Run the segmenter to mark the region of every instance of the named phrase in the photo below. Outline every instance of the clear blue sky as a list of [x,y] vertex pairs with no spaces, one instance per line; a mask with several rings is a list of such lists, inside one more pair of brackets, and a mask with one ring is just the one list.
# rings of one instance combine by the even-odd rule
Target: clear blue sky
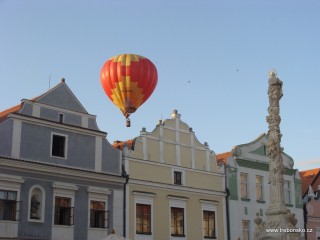
[[[320,167],[320,93],[320,1],[271,0],[267,1],[164,0],[160,1],[150,0],[121,1],[112,0],[44,1],[0,0],[0,111],[20,103],[21,99],[34,97],[48,90],[51,75],[51,86],[58,84],[63,76],[68,85],[82,103],[89,113],[96,115],[100,129],[108,133],[107,138],[111,143],[115,140],[124,140],[138,136],[142,127],[146,127],[148,131],[152,131],[159,119],[169,118],[173,109],[177,109],[182,115],[182,120],[192,127],[201,143],[208,142],[211,149],[217,153],[229,151],[236,145],[250,142],[269,129],[266,121],[268,102],[268,73],[271,68],[275,68],[284,84],[284,95],[280,103],[282,120],[281,129],[283,135],[282,142],[285,152],[295,160],[295,167],[300,170]],[[108,58],[121,53],[136,53],[151,59],[158,69],[159,81],[154,93],[144,105],[131,117],[132,127],[127,129],[122,114],[108,99],[101,88],[99,76],[102,65]]]

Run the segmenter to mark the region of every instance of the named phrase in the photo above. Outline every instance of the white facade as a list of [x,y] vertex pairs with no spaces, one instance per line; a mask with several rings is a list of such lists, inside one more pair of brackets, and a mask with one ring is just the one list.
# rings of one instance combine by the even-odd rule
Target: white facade
[[[266,154],[267,150],[268,137],[264,134],[257,139],[250,143],[236,146],[226,160],[228,180],[227,183],[230,191],[229,202],[229,212],[230,234],[232,240],[237,239],[254,239],[254,231],[256,226],[254,220],[257,214],[261,217],[263,221],[266,221],[266,211],[268,207],[270,192],[268,180],[269,176],[269,158]],[[301,198],[301,182],[299,174],[293,167],[293,161],[287,154],[282,155],[285,168],[284,180],[285,184],[285,194],[286,206],[291,212],[296,214],[295,216],[298,221],[296,228],[304,228],[303,217],[303,212]]]

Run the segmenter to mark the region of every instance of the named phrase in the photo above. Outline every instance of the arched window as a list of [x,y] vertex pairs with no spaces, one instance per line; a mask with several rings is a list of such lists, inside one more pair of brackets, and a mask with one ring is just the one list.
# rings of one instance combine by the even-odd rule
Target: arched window
[[29,196],[29,215],[28,217],[29,221],[39,221],[43,222],[44,218],[44,214],[45,194],[43,189],[41,186],[35,185],[30,189]]

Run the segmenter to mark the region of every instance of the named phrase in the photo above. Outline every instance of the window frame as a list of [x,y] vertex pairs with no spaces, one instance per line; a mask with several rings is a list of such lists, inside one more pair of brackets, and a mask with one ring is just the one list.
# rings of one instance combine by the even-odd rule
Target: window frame
[[[14,222],[19,220],[18,217],[19,216],[18,211],[18,207],[19,203],[18,198],[18,193],[16,190],[6,189],[2,189],[1,187],[0,191],[3,192],[4,192],[5,198],[0,198],[0,201],[3,203],[0,205],[3,205],[3,211],[0,216],[0,221],[10,221]],[[15,199],[9,199],[8,196],[9,193],[14,193],[15,195]],[[10,207],[11,211],[9,211],[8,211]],[[6,215],[10,212],[10,215]]]
[[[248,190],[248,177],[249,177],[248,173],[246,173],[240,172],[240,193],[241,199],[249,199]],[[245,195],[243,195],[243,191],[242,187],[245,186]],[[245,176],[246,178],[245,177],[245,182],[243,182],[241,176]]]
[[65,117],[63,113],[59,113],[58,118],[58,122],[60,123],[64,123],[64,119]]
[[16,201],[17,205],[16,206],[16,214],[15,219],[17,219],[13,221],[9,220],[0,220],[1,223],[8,222],[13,223],[13,222],[17,224],[17,221],[19,221],[21,216],[22,204],[21,200],[20,195],[21,184],[25,181],[22,177],[11,175],[4,174],[0,173],[0,189],[4,191],[12,191],[17,192]]
[[[151,208],[152,208],[150,204],[142,203],[136,203],[135,207],[136,209],[135,219],[136,224],[135,228],[136,230],[136,234],[143,235],[150,235],[152,234],[151,230],[152,226],[151,221],[152,218],[151,213]],[[140,216],[144,214],[142,213],[141,215],[142,209],[139,212],[138,210],[138,206],[144,207],[142,206],[144,206],[148,207],[147,220],[147,225],[148,231],[144,231],[144,225],[143,220],[144,222],[144,215],[142,218],[141,226],[142,231],[138,231],[137,224],[138,226],[138,220],[137,222],[138,216],[138,215]]]
[[[56,226],[70,226],[74,225],[74,208],[73,199],[69,196],[62,196],[56,195],[54,198],[54,203],[55,201],[54,208],[54,219],[53,224]],[[69,215],[68,218],[69,219],[67,223],[68,224],[56,223],[56,219],[57,213],[56,215],[57,207],[57,206],[62,207],[70,211],[68,214]],[[56,202],[57,198],[63,199],[69,199],[70,201],[70,206],[65,206],[57,205]],[[58,222],[59,220],[61,218],[58,218]],[[59,215],[60,217],[60,214]]]
[[[203,230],[203,238],[208,239],[216,239],[216,225],[215,218],[216,212],[214,211],[206,210],[202,210],[202,214]],[[210,214],[212,213],[213,215],[213,236],[210,236],[210,233],[208,235],[208,232],[210,232],[210,226],[210,220],[206,221],[205,216],[207,213]],[[206,217],[209,219],[209,216]]]
[[[219,230],[217,226],[218,209],[217,206],[218,203],[213,201],[200,200],[201,204],[202,218],[202,239],[218,239],[218,234]],[[205,236],[204,231],[204,220],[203,222],[204,215],[204,211],[214,212],[214,237],[209,237]]]
[[75,185],[70,183],[60,182],[53,182],[52,187],[53,185],[53,200],[52,205],[52,220],[53,226],[54,228],[65,227],[73,227],[73,223],[70,225],[58,225],[54,224],[55,220],[55,201],[56,197],[62,197],[71,198],[71,201],[72,215],[74,215],[74,205],[75,191],[79,190],[77,189],[79,188]]
[[[50,151],[50,157],[58,158],[63,159],[67,159],[68,153],[68,135],[54,132],[51,133]],[[53,148],[54,140],[54,136],[60,137],[64,137],[64,156],[53,155]]]
[[[169,211],[168,215],[169,219],[169,224],[170,240],[174,240],[179,239],[183,240],[187,239],[187,210],[186,212],[187,204],[187,198],[181,198],[172,196],[168,196],[169,202],[169,207],[168,211]],[[171,208],[179,208],[183,209],[183,235],[177,235],[172,233],[172,227]]]
[[[170,209],[170,213],[171,225],[170,223],[171,235],[173,237],[185,237],[185,208],[173,206],[171,206]],[[179,227],[179,226],[175,223],[179,221],[178,216],[179,218],[178,214],[179,214],[182,213],[182,234],[175,233],[177,232]],[[174,226],[173,227],[173,223],[172,219],[175,219],[174,224]],[[174,232],[173,234],[172,228],[174,227]],[[173,217],[171,216],[174,215]]]
[[[145,239],[149,240],[153,239],[154,229],[154,207],[153,209],[154,203],[154,198],[155,194],[151,193],[135,191],[133,192],[134,198],[134,239],[140,240],[139,239]],[[150,224],[151,224],[150,228],[150,232],[149,234],[141,233],[137,233],[137,204],[151,205],[150,206]]]
[[[89,186],[87,190],[88,194],[88,228],[92,230],[97,230],[108,229],[110,224],[109,223],[109,216],[110,218],[108,205],[109,201],[109,196],[111,193],[111,192],[108,188],[104,188],[92,186]],[[104,202],[105,204],[105,214],[106,212],[105,219],[105,226],[106,227],[102,228],[91,227],[91,202],[93,201],[100,202]],[[107,215],[107,220],[106,218]]]
[[[179,186],[185,185],[185,174],[184,170],[175,168],[173,168],[172,171],[172,184]],[[180,173],[180,182],[181,180],[180,184],[178,183],[176,183],[176,173]]]
[[[242,238],[245,240],[245,232],[247,236],[247,240],[250,240],[250,220],[243,219],[242,222]],[[247,223],[248,224],[246,229],[245,227],[244,229],[244,223]]]
[[292,203],[292,186],[291,181],[287,180],[284,180],[284,200],[285,204],[291,205]]
[[[89,226],[91,228],[100,229],[104,229],[109,228],[109,212],[107,209],[106,203],[105,201],[91,200],[90,202],[90,206],[89,211],[90,209]],[[103,213],[103,226],[101,226],[100,225],[101,224],[96,224],[95,218],[96,220],[96,215],[97,211],[99,216],[99,213]],[[93,203],[103,203],[103,209],[95,209],[91,207],[92,202]],[[92,215],[94,215],[94,220],[92,219]],[[99,226],[94,226],[96,225],[99,225]]]
[[[260,201],[264,201],[264,186],[263,188],[264,182],[264,177],[260,175],[256,175],[256,196],[256,200],[262,202]],[[258,190],[260,190],[261,194],[261,198],[259,200],[258,195]],[[261,183],[258,183],[257,181],[260,177],[261,181]]]

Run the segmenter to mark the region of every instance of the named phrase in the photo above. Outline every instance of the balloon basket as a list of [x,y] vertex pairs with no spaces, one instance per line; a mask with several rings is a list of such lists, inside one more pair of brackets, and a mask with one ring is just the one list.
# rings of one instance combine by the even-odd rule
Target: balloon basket
[[126,127],[130,127],[131,126],[131,122],[129,118],[127,118],[126,121]]

